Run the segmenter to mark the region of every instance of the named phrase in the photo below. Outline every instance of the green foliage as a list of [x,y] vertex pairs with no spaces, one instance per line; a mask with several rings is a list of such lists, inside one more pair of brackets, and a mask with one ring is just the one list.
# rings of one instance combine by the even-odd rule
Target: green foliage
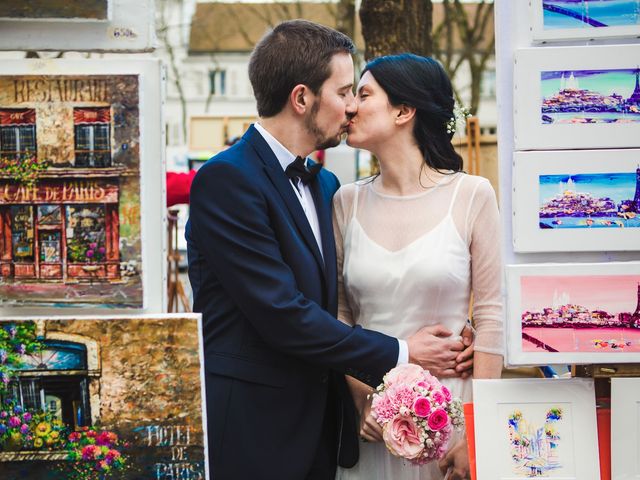
[[30,355],[41,351],[44,345],[37,339],[36,332],[36,324],[32,321],[26,321],[24,322],[4,322],[0,323],[0,395],[5,394],[7,391],[9,382],[13,375],[13,371],[23,365],[22,357],[26,355]]
[[29,187],[33,186],[42,172],[46,171],[50,163],[46,161],[38,162],[35,154],[27,152],[28,153],[18,154],[14,156],[6,156],[0,157],[0,171],[19,183]]

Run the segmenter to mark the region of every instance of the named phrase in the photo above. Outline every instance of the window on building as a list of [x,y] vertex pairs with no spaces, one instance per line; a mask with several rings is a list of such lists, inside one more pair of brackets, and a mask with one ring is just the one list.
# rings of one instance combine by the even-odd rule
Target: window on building
[[495,99],[496,95],[496,71],[493,69],[488,69],[483,72],[482,76],[481,91],[481,98],[486,99]]
[[209,94],[212,96],[226,96],[226,70],[219,69],[209,71]]
[[15,262],[26,262],[30,263],[34,262],[34,223],[33,206],[25,205],[15,205],[10,207],[12,238],[13,257]]
[[75,205],[66,207],[67,245],[67,260],[71,263],[100,263],[106,261],[106,217],[104,205]]
[[24,409],[31,412],[42,411],[48,411],[54,417],[73,429],[91,425],[91,417],[89,395],[89,384],[86,347],[81,344],[70,342],[46,340],[44,349],[37,354],[23,357],[23,365],[17,370],[15,379],[10,383],[7,398],[17,399]]
[[25,155],[36,154],[36,121],[35,109],[0,109],[0,155],[6,156]]
[[111,167],[110,120],[110,109],[107,107],[99,108],[74,108],[75,157],[75,167]]

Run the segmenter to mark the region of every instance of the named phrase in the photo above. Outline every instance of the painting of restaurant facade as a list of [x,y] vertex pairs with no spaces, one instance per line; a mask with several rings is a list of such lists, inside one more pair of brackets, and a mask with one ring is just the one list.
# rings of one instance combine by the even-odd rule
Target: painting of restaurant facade
[[4,305],[41,305],[142,307],[140,200],[139,98],[137,75],[43,76],[15,76],[0,76],[0,297]]
[[[0,382],[0,470],[2,478],[31,480],[76,479],[106,479],[205,480],[207,467],[203,416],[202,355],[200,336],[200,316],[196,314],[90,318],[72,318],[68,317],[0,320],[0,376],[6,380]],[[18,350],[11,347],[19,344],[25,348]]]

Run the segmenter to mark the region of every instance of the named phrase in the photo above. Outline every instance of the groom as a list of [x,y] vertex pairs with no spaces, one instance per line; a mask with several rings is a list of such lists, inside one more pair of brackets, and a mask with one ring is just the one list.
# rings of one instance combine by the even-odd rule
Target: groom
[[436,326],[403,340],[344,324],[335,318],[337,307],[336,254],[332,231],[331,200],[339,185],[335,176],[304,158],[315,150],[338,145],[356,108],[352,91],[354,74],[351,56],[355,49],[351,39],[336,31],[304,20],[284,21],[264,37],[255,48],[248,67],[261,122],[250,127],[237,144],[215,156],[200,169],[191,186],[191,208],[187,231],[190,280],[194,291],[194,310],[203,313],[209,453],[211,477],[216,480],[334,480],[336,465],[353,466],[358,456],[354,409],[344,379],[345,373],[373,386],[380,383],[383,375],[397,364],[412,361],[440,375],[454,375],[458,360],[469,354],[460,341],[434,336],[451,334]]

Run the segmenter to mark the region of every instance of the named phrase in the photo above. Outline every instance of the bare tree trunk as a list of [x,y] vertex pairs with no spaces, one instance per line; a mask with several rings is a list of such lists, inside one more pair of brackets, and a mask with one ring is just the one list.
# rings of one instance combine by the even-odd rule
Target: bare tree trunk
[[336,17],[336,29],[353,39],[355,34],[355,14],[356,10],[355,5],[355,0],[339,0],[336,6],[335,19]]
[[362,31],[365,42],[365,58],[369,59],[382,55],[409,52],[425,56],[430,56],[432,52],[431,30],[432,26],[432,5],[431,0],[362,0],[359,13],[362,25]]
[[[488,61],[494,53],[495,39],[487,42],[487,31],[490,27],[493,17],[494,4],[481,0],[475,5],[474,14],[470,15],[460,0],[443,0],[444,16],[443,22],[434,28],[434,55],[442,64],[453,82],[460,68],[466,66],[469,70],[471,80],[469,85],[470,97],[469,109],[472,114],[476,115],[479,106],[483,75]],[[460,93],[454,86],[454,94],[460,103]],[[459,49],[454,47],[455,43],[460,43]]]
[[187,143],[187,104],[182,82],[182,73],[179,68],[178,62],[174,48],[169,37],[169,25],[166,16],[166,11],[168,0],[161,0],[159,6],[160,12],[160,16],[157,20],[157,26],[156,31],[158,36],[167,52],[169,59],[169,66],[171,71],[171,75],[177,91],[181,109],[181,130],[183,142]]

